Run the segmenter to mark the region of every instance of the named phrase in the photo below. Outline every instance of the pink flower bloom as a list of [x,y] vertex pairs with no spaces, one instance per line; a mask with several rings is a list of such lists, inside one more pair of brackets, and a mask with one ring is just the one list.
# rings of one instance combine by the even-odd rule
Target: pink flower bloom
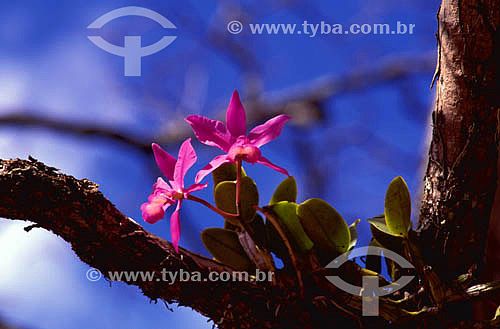
[[267,159],[261,155],[260,147],[265,144],[275,139],[279,136],[284,125],[290,118],[288,115],[279,115],[256,127],[246,134],[246,116],[244,108],[240,100],[238,92],[234,91],[226,113],[226,125],[220,121],[212,120],[202,116],[196,115],[189,116],[185,119],[191,126],[195,134],[199,141],[207,145],[216,147],[226,152],[226,154],[217,156],[205,167],[197,173],[195,181],[197,184],[206,176],[223,164],[229,162],[234,163],[237,158],[250,163],[259,163],[267,166],[277,171],[289,176],[288,172],[284,169],[272,163]]
[[166,209],[177,202],[177,206],[170,218],[172,242],[177,252],[180,235],[180,223],[179,212],[183,199],[187,197],[189,193],[205,188],[209,184],[194,184],[187,188],[184,188],[184,178],[189,168],[196,162],[197,158],[196,154],[190,142],[190,137],[180,147],[177,160],[165,151],[158,145],[153,142],[152,146],[156,162],[158,166],[170,183],[165,182],[160,176],[153,187],[153,193],[148,197],[148,202],[141,205],[142,216],[146,222],[153,224],[164,217]]

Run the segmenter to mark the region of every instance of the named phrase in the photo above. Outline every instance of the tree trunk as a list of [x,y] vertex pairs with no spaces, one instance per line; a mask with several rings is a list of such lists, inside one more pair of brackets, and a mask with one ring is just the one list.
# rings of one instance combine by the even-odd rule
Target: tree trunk
[[424,179],[424,190],[419,225],[426,250],[426,260],[439,274],[444,281],[449,280],[476,268],[484,269],[485,244],[497,183],[498,118],[500,109],[500,71],[499,31],[500,1],[477,1],[443,0],[438,15],[438,37],[437,98],[433,114],[433,132],[426,175]]

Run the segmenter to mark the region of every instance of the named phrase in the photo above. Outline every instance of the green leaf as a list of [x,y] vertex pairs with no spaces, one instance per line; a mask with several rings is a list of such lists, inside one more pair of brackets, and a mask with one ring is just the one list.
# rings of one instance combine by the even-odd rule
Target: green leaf
[[[232,214],[236,214],[235,197],[235,189],[236,183],[228,181],[223,181],[218,184],[215,189],[214,194],[214,200],[217,207],[218,208],[228,213]],[[240,225],[237,219],[230,217],[224,216],[226,221],[236,226]]]
[[360,219],[358,219],[349,226],[350,236],[350,241],[349,245],[348,250],[352,250],[356,246],[358,239],[358,233],[357,228],[356,228],[360,221]]
[[306,252],[312,248],[314,244],[308,236],[304,230],[297,215],[297,204],[291,202],[283,201],[269,207],[277,216],[280,225],[283,229],[289,240],[294,249],[302,253]]
[[402,177],[399,176],[391,181],[387,190],[385,198],[385,217],[387,226],[392,233],[401,236],[406,237],[408,236],[408,232],[411,228],[411,203],[410,194],[407,186]]
[[370,229],[373,236],[377,241],[382,246],[397,253],[402,253],[403,243],[403,239],[399,236],[393,234],[386,225],[385,217],[383,214],[366,220],[371,224]]
[[297,213],[301,223],[308,235],[317,247],[324,252],[344,253],[348,250],[350,242],[350,231],[345,221],[342,217],[333,207],[323,200],[314,198],[306,201],[298,206]]
[[273,205],[281,201],[296,202],[297,194],[297,187],[295,179],[293,176],[289,176],[280,183],[274,192],[270,201],[269,205]]
[[237,233],[231,230],[219,228],[207,228],[201,232],[201,239],[206,249],[220,262],[238,270],[252,272],[255,270],[255,266],[245,252],[239,241]]
[[387,226],[384,214],[382,214],[372,218],[368,218],[367,221],[378,229],[384,233],[395,236],[399,236],[391,232]]
[[[214,190],[220,182],[227,181],[236,181],[237,177],[236,166],[236,164],[232,163],[225,163],[216,169],[212,172],[212,176],[214,183]],[[242,167],[242,176],[246,176],[244,169]]]
[[[241,219],[247,222],[252,221],[256,213],[254,206],[257,206],[259,202],[259,196],[256,184],[250,177],[244,176],[241,180],[241,192],[240,196],[241,208]],[[224,211],[232,214],[236,214],[236,206],[235,202],[236,198],[236,182],[228,181],[223,181],[216,186],[214,194],[215,203],[218,208]],[[234,225],[238,225],[238,221],[230,217],[224,217]]]

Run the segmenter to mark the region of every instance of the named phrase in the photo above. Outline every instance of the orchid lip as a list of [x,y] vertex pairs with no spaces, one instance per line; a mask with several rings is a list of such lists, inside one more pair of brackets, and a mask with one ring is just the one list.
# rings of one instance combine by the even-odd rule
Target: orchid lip
[[172,199],[175,201],[180,199],[184,199],[184,193],[181,191],[174,191],[172,194]]
[[228,157],[233,161],[237,160],[235,159],[240,159],[251,163],[255,163],[261,156],[261,153],[258,147],[249,143],[244,143],[246,144],[238,145],[234,145],[230,150],[228,154]]

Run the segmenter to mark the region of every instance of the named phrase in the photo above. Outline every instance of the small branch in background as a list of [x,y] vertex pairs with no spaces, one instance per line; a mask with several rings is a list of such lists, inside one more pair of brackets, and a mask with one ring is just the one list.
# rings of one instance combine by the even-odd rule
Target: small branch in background
[[21,327],[12,325],[7,321],[0,317],[0,329],[28,329],[25,327]]
[[38,115],[29,114],[25,112],[19,112],[21,113],[16,113],[0,116],[0,125],[21,126],[30,127],[45,128],[56,132],[60,132],[80,136],[98,137],[100,138],[113,140],[131,147],[142,152],[151,152],[151,142],[142,141],[138,138],[118,131],[111,127],[102,126],[94,124],[79,123],[54,119],[49,118]]
[[[339,77],[325,76],[314,81],[275,93],[262,93],[245,104],[248,109],[248,120],[250,125],[262,122],[271,117],[285,112],[294,118],[293,123],[299,126],[311,126],[322,120],[324,106],[318,106],[332,97],[349,93],[356,92],[379,85],[419,74],[426,74],[432,71],[434,65],[433,56],[426,55],[418,57],[399,58],[381,63],[375,69],[355,72]],[[192,134],[191,129],[187,126],[183,129],[184,123],[178,125],[172,122],[172,126],[180,127],[174,131],[146,137],[138,137],[109,126],[86,123],[78,123],[49,118],[31,114],[27,111],[14,110],[7,114],[0,116],[0,125],[35,127],[45,128],[54,131],[80,136],[98,137],[118,142],[144,153],[150,153],[150,143],[154,140],[163,145],[178,143]],[[224,109],[216,111],[217,117],[223,118]]]

